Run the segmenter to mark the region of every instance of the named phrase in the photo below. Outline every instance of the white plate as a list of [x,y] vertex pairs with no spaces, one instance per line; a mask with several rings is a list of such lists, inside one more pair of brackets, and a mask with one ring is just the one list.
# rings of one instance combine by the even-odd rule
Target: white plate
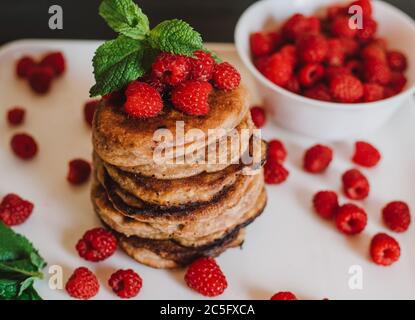
[[[291,175],[285,184],[268,188],[269,202],[264,214],[249,227],[243,250],[231,249],[217,259],[228,279],[229,287],[220,299],[268,299],[276,291],[291,290],[304,299],[372,299],[415,298],[415,238],[413,225],[405,234],[393,234],[402,246],[402,258],[390,268],[377,267],[368,259],[368,245],[374,233],[387,231],[382,224],[379,211],[386,202],[397,199],[406,200],[415,211],[414,183],[415,171],[415,136],[414,131],[415,111],[412,104],[404,107],[383,130],[367,138],[383,152],[382,162],[376,169],[364,170],[372,184],[371,196],[363,204],[369,215],[369,224],[362,235],[349,237],[339,234],[333,225],[318,218],[310,208],[310,199],[316,191],[323,189],[340,189],[340,174],[352,166],[350,160],[353,141],[335,144],[335,159],[327,173],[320,175],[305,174],[300,168],[304,148],[318,142],[288,133],[268,124],[262,134],[267,138],[280,138],[285,142],[289,152],[288,167]],[[144,280],[143,290],[136,299],[198,299],[203,298],[186,287],[183,280],[184,271],[155,270],[136,263],[120,251],[103,263],[90,263],[77,256],[74,246],[85,230],[100,225],[91,208],[89,197],[89,186],[71,187],[65,179],[68,161],[76,157],[91,158],[90,129],[84,124],[82,107],[88,96],[88,90],[93,82],[91,60],[93,53],[99,42],[91,41],[18,41],[0,49],[0,134],[0,197],[12,191],[35,202],[35,209],[29,221],[15,229],[33,241],[49,264],[63,266],[65,281],[76,267],[84,265],[96,272],[102,284],[97,299],[116,299],[106,283],[111,273],[119,268],[134,268]],[[14,61],[24,53],[36,54],[55,49],[63,50],[68,60],[68,73],[54,84],[51,93],[44,97],[38,97],[31,93],[26,83],[14,78]],[[19,161],[11,152],[9,146],[10,136],[23,130],[34,135],[40,146],[40,152],[35,160],[27,162]],[[219,55],[237,65],[256,102],[255,90],[232,45],[211,44],[211,48],[217,51]],[[27,110],[27,122],[22,126],[12,130],[4,120],[5,111],[12,105],[23,105]],[[48,286],[49,274],[45,268],[46,279],[37,282],[36,287],[44,299],[68,299],[65,290],[51,290]],[[349,267],[359,265],[363,272],[363,290],[349,289]]]

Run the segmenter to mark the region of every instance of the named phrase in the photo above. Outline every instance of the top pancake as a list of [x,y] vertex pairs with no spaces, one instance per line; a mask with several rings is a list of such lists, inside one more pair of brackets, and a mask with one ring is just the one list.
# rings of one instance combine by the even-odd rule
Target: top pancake
[[184,134],[193,129],[197,129],[204,133],[207,139],[209,135],[208,130],[221,128],[227,131],[235,128],[245,116],[249,106],[246,91],[242,86],[230,92],[218,91],[212,93],[209,99],[210,111],[206,116],[197,117],[184,114],[168,106],[164,106],[164,111],[157,117],[145,119],[135,119],[130,117],[122,111],[120,106],[100,105],[94,116],[93,129],[93,139],[94,149],[103,160],[116,166],[132,167],[147,164],[153,161],[153,153],[158,144],[153,138],[155,132],[159,129],[168,129],[172,134],[173,140],[166,139],[162,143],[175,147],[192,145],[201,141],[175,140],[176,132],[176,121],[184,121]]

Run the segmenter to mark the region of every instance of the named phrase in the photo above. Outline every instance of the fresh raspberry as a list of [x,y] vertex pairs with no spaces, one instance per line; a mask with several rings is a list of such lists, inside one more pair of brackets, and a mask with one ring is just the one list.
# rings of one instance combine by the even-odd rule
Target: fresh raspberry
[[364,16],[364,18],[370,17],[372,14],[372,8],[370,0],[360,0],[352,2],[349,6],[349,8],[352,6],[356,5],[361,7],[362,8],[362,12]]
[[28,56],[24,56],[17,61],[16,68],[16,73],[18,77],[22,78],[26,78],[28,75],[31,69],[35,67],[36,65],[36,63],[32,57]]
[[327,8],[327,10],[326,15],[329,20],[332,20],[339,16],[347,14],[347,8],[343,7],[345,6],[336,5],[332,5]]
[[81,299],[85,300],[89,299],[93,297],[98,293],[100,286],[97,278],[88,268],[84,267],[80,267],[76,269],[67,282],[65,287],[69,295],[77,299]]
[[189,60],[187,57],[180,55],[176,55],[169,53],[163,52],[156,58],[152,66],[152,73],[154,77],[161,79],[165,83],[169,85],[175,86],[184,81],[188,78],[190,70],[190,65]]
[[213,258],[209,257],[202,257],[193,262],[189,267],[186,272],[185,276],[185,280],[188,286],[192,289],[196,291],[205,296],[212,297],[220,295],[224,292],[228,285],[225,276],[216,262]]
[[395,90],[389,87],[384,87],[384,99],[386,99],[396,95],[398,93]]
[[293,45],[290,44],[283,46],[279,51],[279,53],[286,59],[287,63],[288,63],[294,68],[297,63],[297,48]]
[[195,80],[205,81],[209,81],[212,77],[213,72],[215,65],[215,61],[211,54],[202,50],[198,50],[193,53],[194,57],[190,59],[191,68],[190,75],[190,79]]
[[300,84],[298,78],[294,75],[291,76],[291,77],[285,85],[284,87],[285,89],[294,93],[300,93],[301,89]]
[[290,79],[292,75],[293,71],[293,67],[290,63],[289,59],[284,55],[280,53],[275,53],[268,59],[267,64],[264,68],[263,72],[264,76],[274,83],[280,86],[285,86]]
[[24,109],[20,107],[15,107],[7,111],[7,119],[10,125],[16,126],[22,124],[24,120],[25,116],[25,109]]
[[264,74],[266,68],[269,62],[270,58],[267,56],[263,57],[260,57],[255,59],[254,62],[255,67],[263,74]]
[[160,93],[154,88],[147,83],[136,81],[132,81],[128,86],[125,92],[127,98],[124,107],[125,112],[130,116],[134,118],[149,118],[157,116],[161,112],[163,108],[163,102]]
[[213,89],[209,82],[197,81],[189,80],[179,85],[172,91],[171,100],[174,106],[181,111],[187,114],[198,116],[206,115],[209,111],[209,105],[208,100],[209,96]]
[[411,220],[410,210],[408,205],[404,202],[400,201],[394,201],[389,203],[383,208],[382,212],[383,220],[387,227],[391,230],[397,232],[403,232],[407,230],[410,224]]
[[311,87],[323,78],[325,71],[324,67],[321,64],[317,63],[310,63],[308,64],[307,64],[301,68],[298,74],[298,79],[301,85],[305,87]]
[[406,70],[408,65],[406,56],[402,53],[398,51],[391,51],[387,53],[387,58],[389,66],[392,70],[398,72],[402,72]]
[[329,83],[334,77],[335,77],[343,75],[351,75],[351,73],[349,69],[345,66],[337,66],[339,67],[334,66],[330,66],[326,68],[325,73],[325,77]]
[[366,226],[367,222],[367,215],[365,211],[361,208],[353,204],[346,204],[338,208],[336,212],[335,220],[337,229],[341,232],[347,235],[354,235],[359,233],[363,231]]
[[159,92],[162,97],[166,92],[167,92],[170,87],[170,86],[163,82],[163,80],[159,78],[156,78],[153,74],[149,74],[139,79],[140,82],[144,82],[148,84]]
[[88,180],[91,173],[91,167],[90,163],[84,160],[80,159],[76,159],[69,162],[69,168],[68,172],[67,177],[68,182],[74,185],[79,185],[84,183]]
[[109,285],[118,296],[122,298],[131,298],[137,296],[141,289],[142,285],[142,280],[140,276],[135,272],[131,269],[123,270],[121,269],[112,274],[108,282]]
[[289,292],[278,292],[272,296],[270,300],[297,300],[297,298],[293,293]]
[[271,185],[280,184],[286,181],[289,175],[289,171],[282,165],[277,162],[271,161],[267,161],[264,166],[264,178],[266,183]]
[[258,106],[255,106],[250,109],[251,116],[254,123],[257,128],[261,128],[265,125],[266,121],[266,115],[265,111],[262,107]]
[[24,133],[19,133],[21,134],[16,134],[12,137],[11,142],[11,147],[14,153],[20,158],[24,160],[28,160],[31,159],[36,156],[36,155],[38,151],[38,147],[36,142],[33,137],[29,135]]
[[84,118],[87,124],[91,127],[92,127],[93,118],[96,110],[100,102],[100,100],[93,100],[86,102],[84,105],[84,111],[83,109],[84,114]]
[[344,52],[347,57],[355,56],[359,52],[360,48],[360,45],[355,39],[351,38],[343,37],[339,39],[342,45]]
[[34,92],[38,94],[46,94],[50,89],[54,75],[54,70],[50,67],[34,66],[36,67],[31,68],[28,74],[28,80],[31,87]]
[[316,33],[320,32],[320,22],[318,18],[312,17],[306,17],[301,14],[294,14],[283,24],[282,29],[282,33],[286,38],[286,39],[290,41],[294,41],[300,36],[306,33]]
[[50,67],[53,69],[55,76],[59,76],[63,74],[65,72],[66,66],[65,58],[62,52],[52,52],[43,57],[43,58],[40,63],[40,66],[45,67]]
[[214,69],[212,77],[215,87],[222,90],[229,91],[236,89],[239,85],[241,80],[241,76],[234,66],[226,62],[221,63],[216,65]]
[[27,220],[31,214],[33,210],[34,206],[30,201],[24,200],[15,194],[9,194],[5,196],[0,204],[0,221],[9,226],[12,226],[21,224]]
[[376,60],[385,63],[387,59],[386,53],[384,49],[378,45],[371,43],[363,48],[360,53],[361,58],[366,61],[372,60]]
[[89,261],[96,262],[104,260],[113,255],[116,250],[117,246],[117,241],[115,237],[111,232],[106,230],[102,228],[93,228],[95,229],[88,230],[78,242],[76,245],[76,249],[81,257]]
[[264,32],[255,32],[250,35],[250,46],[252,54],[254,57],[258,57],[268,55],[270,54],[276,49],[277,45],[277,41],[276,41],[278,37],[275,32],[270,33]]
[[306,63],[318,63],[324,60],[327,54],[329,48],[328,43],[325,37],[319,34],[304,34],[299,40],[297,44],[297,48],[298,54],[301,60]]
[[338,16],[331,22],[330,26],[330,30],[333,35],[339,37],[352,38],[356,35],[357,31],[357,29],[353,29],[349,27],[349,19],[351,19],[347,16]]
[[392,72],[389,84],[387,85],[393,90],[394,94],[393,95],[400,93],[405,87],[407,83],[407,79],[405,75],[401,73],[396,72]]
[[362,76],[364,67],[362,62],[358,60],[353,59],[348,61],[345,66],[347,70],[348,70],[350,74],[360,79]]
[[318,145],[313,146],[306,151],[304,157],[303,166],[306,171],[312,173],[320,173],[326,170],[332,160],[333,156],[333,152],[330,147],[318,144]]
[[304,96],[308,97],[309,98],[318,100],[323,101],[332,101],[332,98],[329,90],[327,86],[321,83],[320,83],[315,86],[304,91]]
[[327,219],[331,219],[334,217],[339,206],[337,194],[333,191],[321,191],[316,194],[315,195],[313,199],[313,205],[315,210],[322,218]]
[[365,61],[364,68],[364,78],[366,82],[373,83],[377,83],[381,85],[386,85],[390,82],[391,76],[391,72],[389,67],[387,64],[377,60],[371,59],[372,60]]
[[276,163],[281,164],[284,162],[287,156],[287,151],[282,141],[278,140],[272,140],[268,142],[268,152],[267,161]]
[[366,17],[363,20],[363,28],[358,30],[356,35],[357,39],[361,41],[362,42],[366,42],[372,39],[376,33],[378,28],[378,25],[376,21],[370,18]]
[[364,91],[362,82],[357,78],[351,75],[338,75],[340,76],[333,77],[330,82],[330,91],[332,96],[336,101],[344,103],[351,103],[359,101],[363,96]]
[[369,182],[365,176],[357,169],[352,169],[345,172],[342,177],[343,187],[344,192],[347,197],[353,200],[362,200],[366,198],[369,194],[370,188]]
[[373,167],[377,165],[381,158],[381,155],[379,151],[372,145],[366,142],[362,141],[357,141],[355,144],[355,151],[352,159],[354,163],[358,164],[365,167]]
[[345,51],[342,44],[341,40],[337,39],[338,38],[334,38],[332,39],[328,39],[327,42],[328,46],[328,50],[326,56],[326,61],[327,65],[332,66],[342,66],[344,63],[345,55]]
[[373,261],[377,264],[383,266],[389,266],[399,260],[401,251],[399,243],[392,237],[384,233],[378,233],[372,238],[370,246],[370,254]]

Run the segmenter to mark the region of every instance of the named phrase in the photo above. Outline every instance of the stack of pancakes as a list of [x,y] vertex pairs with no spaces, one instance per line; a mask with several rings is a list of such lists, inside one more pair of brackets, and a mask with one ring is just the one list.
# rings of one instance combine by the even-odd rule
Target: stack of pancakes
[[[252,135],[254,128],[248,107],[246,91],[241,87],[230,92],[216,91],[209,99],[210,110],[207,116],[199,117],[187,115],[167,106],[158,117],[146,119],[132,119],[122,111],[122,106],[103,102],[95,113],[93,126],[94,166],[94,181],[91,196],[95,211],[103,222],[119,236],[120,245],[126,253],[141,263],[158,268],[173,268],[186,265],[201,256],[217,256],[228,248],[240,246],[244,239],[244,228],[261,214],[266,204],[266,197],[261,166],[265,158],[266,144]],[[168,161],[153,157],[161,143],[173,152]],[[248,143],[244,144],[229,138],[230,131],[248,135]],[[242,154],[259,155],[249,163],[240,160]],[[162,142],[155,138],[155,132],[171,132],[171,136],[165,135]],[[183,121],[185,134],[181,136],[176,121]],[[213,153],[218,161],[207,161],[207,155]],[[199,133],[194,135],[186,135],[191,131]]]

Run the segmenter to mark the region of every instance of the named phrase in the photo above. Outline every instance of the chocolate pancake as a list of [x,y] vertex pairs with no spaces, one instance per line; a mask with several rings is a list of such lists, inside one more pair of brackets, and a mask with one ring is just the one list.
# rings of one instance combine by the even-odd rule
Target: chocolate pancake
[[[206,116],[198,117],[184,114],[166,105],[164,111],[157,117],[145,119],[134,119],[125,114],[120,106],[100,105],[95,114],[93,124],[93,143],[95,151],[104,161],[117,166],[131,167],[153,163],[153,153],[158,144],[154,139],[154,133],[159,129],[166,129],[172,134],[171,138],[166,138],[163,142],[173,148],[183,146],[187,147],[202,142],[194,137],[191,138],[185,135],[192,130],[197,130],[205,134],[203,140],[211,134],[209,130],[221,128],[226,132],[236,127],[242,120],[248,110],[248,102],[246,90],[240,87],[230,92],[216,91],[211,94],[209,99],[210,111]],[[181,134],[176,131],[176,121],[183,121],[185,126],[182,139],[174,139]]]

